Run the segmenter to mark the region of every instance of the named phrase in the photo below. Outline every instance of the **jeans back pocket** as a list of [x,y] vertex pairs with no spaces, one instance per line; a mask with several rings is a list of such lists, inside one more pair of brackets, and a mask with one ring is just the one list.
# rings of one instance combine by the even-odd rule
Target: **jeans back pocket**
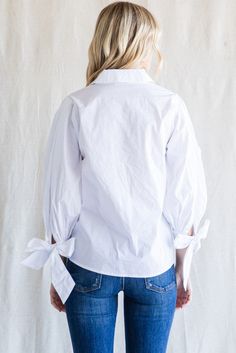
[[146,277],[144,278],[145,286],[146,289],[162,293],[166,292],[176,287],[176,275],[174,263],[168,270],[158,275],[150,277]]
[[78,265],[73,262],[68,258],[66,263],[66,267],[68,271],[71,275],[75,282],[75,287],[73,288],[77,291],[82,292],[88,292],[96,290],[100,288],[101,286],[102,278],[102,274],[84,268]]

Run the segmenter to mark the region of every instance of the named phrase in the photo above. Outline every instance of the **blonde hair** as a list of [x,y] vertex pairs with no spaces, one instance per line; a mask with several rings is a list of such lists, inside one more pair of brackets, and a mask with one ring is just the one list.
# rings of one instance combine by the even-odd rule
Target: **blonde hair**
[[159,37],[161,33],[159,23],[147,9],[140,5],[129,2],[119,1],[110,4],[101,10],[96,22],[94,34],[88,50],[88,55],[89,61],[86,72],[87,87],[97,77],[99,73],[105,69],[114,69],[127,68],[145,58],[151,49],[156,50],[159,62],[157,73],[162,63],[162,56],[157,43]]

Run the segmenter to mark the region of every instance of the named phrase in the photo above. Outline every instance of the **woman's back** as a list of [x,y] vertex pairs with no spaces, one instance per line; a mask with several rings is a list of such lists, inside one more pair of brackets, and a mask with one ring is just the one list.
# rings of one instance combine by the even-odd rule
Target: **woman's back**
[[[76,236],[77,249],[71,259],[78,264],[107,274],[120,275],[141,276],[160,273],[172,263],[174,256],[170,229],[162,215],[166,181],[165,160],[166,145],[172,131],[174,118],[178,102],[176,94],[156,84],[150,77],[144,69],[111,70],[104,70],[93,83],[85,88],[71,93],[70,97],[77,106],[76,125],[77,134],[82,157],[81,210],[79,219],[73,231],[72,236]],[[85,249],[89,247],[90,256],[88,257]],[[130,262],[131,266],[126,266]]]

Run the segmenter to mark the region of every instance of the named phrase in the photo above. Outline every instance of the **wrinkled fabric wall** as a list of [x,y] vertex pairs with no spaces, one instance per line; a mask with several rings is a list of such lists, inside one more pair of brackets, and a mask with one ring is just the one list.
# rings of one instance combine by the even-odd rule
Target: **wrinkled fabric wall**
[[[85,85],[85,73],[87,62],[87,49],[93,33],[98,12],[110,1],[94,0],[8,1],[2,0],[0,4],[1,116],[1,191],[1,239],[0,274],[1,298],[0,353],[72,353],[65,313],[58,313],[50,304],[49,292],[50,268],[48,264],[43,270],[35,271],[22,266],[20,262],[25,256],[24,250],[27,242],[34,236],[44,237],[41,211],[42,167],[44,146],[55,109],[66,94]],[[235,255],[236,241],[236,191],[235,182],[236,164],[235,121],[236,71],[235,61],[236,3],[232,0],[153,0],[137,2],[147,7],[159,19],[162,29],[160,45],[164,59],[164,65],[158,83],[179,93],[185,100],[190,112],[202,150],[208,185],[208,205],[207,216],[212,220],[208,236],[202,243],[202,249],[195,255],[191,273],[193,291],[192,302],[183,309],[176,311],[169,342],[168,353],[234,353],[236,349],[235,329],[236,309],[236,259]],[[115,352],[124,353],[123,295],[120,291],[115,340]]]

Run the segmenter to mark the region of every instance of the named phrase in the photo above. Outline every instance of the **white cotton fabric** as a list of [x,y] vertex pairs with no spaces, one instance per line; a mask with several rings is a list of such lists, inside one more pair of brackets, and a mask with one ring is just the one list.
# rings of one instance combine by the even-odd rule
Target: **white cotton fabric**
[[[51,257],[52,281],[64,304],[75,284],[59,255],[69,257],[71,261],[87,269],[108,275],[134,277],[148,277],[157,275],[167,270],[175,261],[175,249],[188,246],[184,264],[184,285],[186,289],[193,253],[199,249],[201,240],[206,237],[210,221],[207,219],[202,225],[207,203],[207,189],[200,147],[197,140],[188,110],[184,101],[178,94],[154,82],[145,69],[108,69],[102,71],[94,81],[88,86],[70,93],[63,100],[57,110],[51,127],[45,155],[43,213],[45,228],[45,240],[31,239],[26,249],[32,254],[22,262],[31,268],[40,268]],[[193,224],[194,236],[186,235]],[[51,234],[57,243],[51,245]]]

